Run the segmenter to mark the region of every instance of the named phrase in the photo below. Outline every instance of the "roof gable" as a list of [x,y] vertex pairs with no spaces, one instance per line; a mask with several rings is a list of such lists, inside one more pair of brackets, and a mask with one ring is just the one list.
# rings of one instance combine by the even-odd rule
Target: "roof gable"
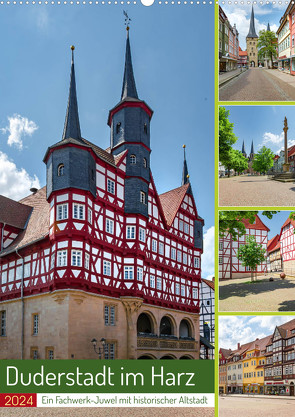
[[169,228],[172,224],[175,217],[184,198],[190,185],[189,183],[186,184],[181,186],[177,188],[162,194],[159,197],[166,221]]
[[263,223],[258,215],[256,215],[256,218],[255,223],[251,224],[248,219],[242,219],[242,221],[247,229],[264,230],[268,232],[271,230]]
[[29,216],[32,211],[32,207],[28,205],[17,202],[9,198],[0,195],[0,223],[8,224],[9,225],[15,227],[19,229],[24,229],[28,220]]
[[29,207],[32,212],[29,219],[26,229],[21,232],[17,237],[12,244],[7,247],[0,255],[3,256],[18,249],[33,243],[34,242],[42,239],[49,234],[49,212],[50,206],[46,199],[46,187],[43,187],[36,192],[21,200],[20,203]]

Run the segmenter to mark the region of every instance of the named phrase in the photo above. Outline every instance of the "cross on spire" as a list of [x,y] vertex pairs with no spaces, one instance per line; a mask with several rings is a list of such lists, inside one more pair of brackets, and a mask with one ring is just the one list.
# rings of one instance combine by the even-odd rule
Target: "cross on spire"
[[67,108],[65,121],[63,134],[62,139],[63,140],[71,138],[81,140],[81,135],[79,119],[77,99],[76,88],[75,76],[74,61],[74,51],[75,47],[71,46],[72,55],[71,66],[71,77],[70,82],[68,103]]

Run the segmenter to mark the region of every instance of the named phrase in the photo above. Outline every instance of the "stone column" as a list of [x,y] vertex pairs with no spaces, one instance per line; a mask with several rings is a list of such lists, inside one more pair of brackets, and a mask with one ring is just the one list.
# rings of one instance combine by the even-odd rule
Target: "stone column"
[[124,306],[126,311],[127,327],[127,359],[137,359],[137,312],[141,306],[143,302],[142,298],[132,297],[121,297],[121,300]]
[[283,171],[285,172],[289,172],[290,166],[290,165],[288,162],[288,149],[287,132],[288,130],[287,119],[285,116],[284,123],[284,129],[283,127],[284,133],[284,147],[285,157],[285,161],[283,165]]

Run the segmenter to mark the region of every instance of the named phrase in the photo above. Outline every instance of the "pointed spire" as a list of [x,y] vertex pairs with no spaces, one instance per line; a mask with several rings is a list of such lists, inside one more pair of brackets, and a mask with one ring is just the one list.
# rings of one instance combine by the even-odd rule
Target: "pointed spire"
[[131,55],[130,43],[129,38],[129,26],[126,27],[127,33],[126,47],[125,60],[125,65],[123,83],[122,89],[121,100],[125,99],[127,97],[138,99],[138,96],[134,77],[133,70]]
[[251,150],[250,154],[254,154],[254,146],[253,141],[252,139]]
[[272,30],[270,29],[270,25],[268,21],[267,30],[268,31]]
[[184,161],[183,168],[182,181],[182,185],[186,185],[185,184],[189,183],[189,177],[187,165],[186,158],[186,153],[185,151],[186,145],[183,145],[184,153]]
[[254,12],[253,6],[252,4],[252,9],[251,13],[250,24],[249,32],[247,36],[247,38],[258,38],[258,37],[255,30]]
[[71,78],[70,83],[68,103],[62,140],[70,138],[81,140],[81,135],[79,119],[77,99],[76,90],[75,76],[74,63],[74,51],[75,47],[71,46],[72,53],[71,70]]
[[242,154],[246,154],[245,149],[244,141],[243,140],[242,150]]

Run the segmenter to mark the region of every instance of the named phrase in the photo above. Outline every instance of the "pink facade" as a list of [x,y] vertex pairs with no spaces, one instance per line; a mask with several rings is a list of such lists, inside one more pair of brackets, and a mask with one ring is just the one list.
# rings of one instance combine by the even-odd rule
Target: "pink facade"
[[289,15],[290,38],[290,54],[291,60],[290,69],[290,73],[293,75],[295,75],[295,5],[293,5],[290,10]]

